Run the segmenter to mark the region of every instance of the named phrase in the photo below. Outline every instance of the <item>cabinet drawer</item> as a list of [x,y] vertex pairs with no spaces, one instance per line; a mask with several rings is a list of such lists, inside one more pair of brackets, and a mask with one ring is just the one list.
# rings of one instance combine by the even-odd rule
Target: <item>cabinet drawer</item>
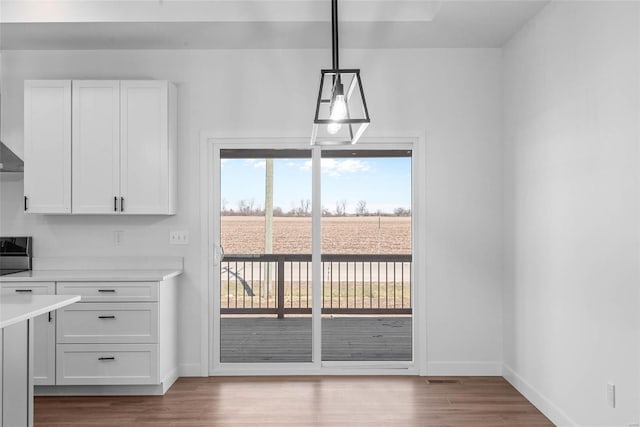
[[57,321],[57,343],[157,343],[158,315],[157,303],[86,303],[71,305],[58,310]]
[[57,282],[57,294],[62,295],[81,295],[81,302],[135,302],[158,301],[158,282]]
[[57,349],[57,367],[56,372],[58,385],[104,385],[137,384],[158,384],[157,344],[58,344]]
[[2,283],[0,286],[0,295],[17,295],[21,294],[44,295],[48,295],[55,294],[54,282],[40,282],[20,283],[13,282],[9,283]]

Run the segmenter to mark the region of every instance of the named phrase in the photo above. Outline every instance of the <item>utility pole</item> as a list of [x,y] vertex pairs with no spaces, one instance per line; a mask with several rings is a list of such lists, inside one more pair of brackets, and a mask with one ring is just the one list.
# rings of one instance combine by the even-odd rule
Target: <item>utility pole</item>
[[[272,243],[273,237],[273,158],[268,158],[265,162],[265,212],[265,220],[264,253],[269,254],[273,253]],[[266,287],[270,288],[272,281],[272,274],[274,263],[266,263],[265,268]]]

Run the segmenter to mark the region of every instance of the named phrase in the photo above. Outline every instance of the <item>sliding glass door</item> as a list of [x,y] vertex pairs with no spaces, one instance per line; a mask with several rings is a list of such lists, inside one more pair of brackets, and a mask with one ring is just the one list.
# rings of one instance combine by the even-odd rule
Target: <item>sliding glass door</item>
[[412,361],[412,305],[411,178],[411,150],[364,150],[352,149],[347,150],[326,150],[322,152],[322,202],[323,208],[321,225],[322,245],[323,306],[322,313],[322,361]]
[[220,151],[220,240],[224,253],[220,268],[220,363],[285,363],[312,362],[312,358],[311,217],[311,185],[310,150],[238,149]]
[[412,266],[412,152],[409,145],[401,148],[353,147],[326,149],[293,144],[245,144],[222,143],[214,145],[212,234],[214,258],[213,277],[213,366],[220,372],[245,371],[286,372],[356,366],[409,366],[413,359],[414,272]]

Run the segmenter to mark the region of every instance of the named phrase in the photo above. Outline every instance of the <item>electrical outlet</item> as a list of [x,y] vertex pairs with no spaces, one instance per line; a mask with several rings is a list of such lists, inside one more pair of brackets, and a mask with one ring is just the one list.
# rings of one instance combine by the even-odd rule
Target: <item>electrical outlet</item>
[[173,245],[187,245],[189,242],[189,232],[185,230],[180,230],[176,231],[171,231],[170,234],[169,239],[169,243]]
[[611,408],[615,408],[615,384],[611,383],[607,383],[607,398],[608,404]]
[[124,236],[124,231],[114,231],[113,234],[114,245],[116,246],[120,246],[123,244]]

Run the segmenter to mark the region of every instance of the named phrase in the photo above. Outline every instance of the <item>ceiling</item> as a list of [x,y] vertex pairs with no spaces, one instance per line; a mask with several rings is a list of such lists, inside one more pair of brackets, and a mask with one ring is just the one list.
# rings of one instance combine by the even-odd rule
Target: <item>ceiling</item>
[[[0,24],[0,50],[131,49],[259,49],[330,48],[329,1],[304,0],[290,1],[268,0],[205,1],[177,0],[137,1],[126,0],[85,2],[49,0],[24,2],[0,0],[3,12]],[[547,4],[550,0],[468,0],[340,0],[340,46],[346,48],[463,48],[500,47]]]

